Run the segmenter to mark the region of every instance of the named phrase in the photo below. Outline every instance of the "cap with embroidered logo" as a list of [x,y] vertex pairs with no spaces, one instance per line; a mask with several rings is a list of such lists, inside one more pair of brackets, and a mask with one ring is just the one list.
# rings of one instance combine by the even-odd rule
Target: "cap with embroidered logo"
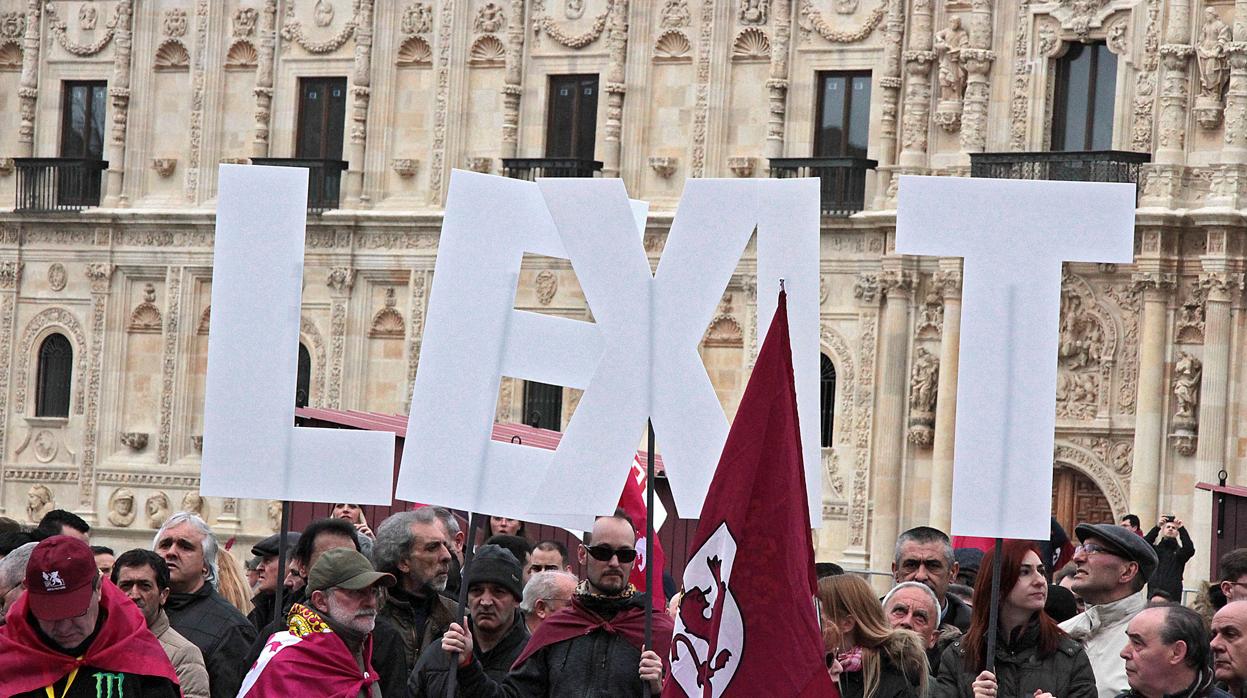
[[94,555],[86,543],[76,538],[58,534],[41,541],[32,552],[26,569],[25,582],[30,610],[39,620],[54,621],[80,616],[87,611],[99,573],[95,562]]

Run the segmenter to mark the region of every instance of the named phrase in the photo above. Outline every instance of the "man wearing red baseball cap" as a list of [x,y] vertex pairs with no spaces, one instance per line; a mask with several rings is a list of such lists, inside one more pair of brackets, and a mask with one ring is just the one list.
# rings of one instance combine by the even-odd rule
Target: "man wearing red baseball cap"
[[6,624],[0,630],[0,695],[37,698],[52,694],[64,698],[92,697],[110,695],[132,698],[178,698],[180,694],[174,669],[154,635],[148,630],[142,613],[111,583],[99,574],[92,551],[83,541],[60,534],[41,541],[33,551],[25,572],[26,591],[8,611]]

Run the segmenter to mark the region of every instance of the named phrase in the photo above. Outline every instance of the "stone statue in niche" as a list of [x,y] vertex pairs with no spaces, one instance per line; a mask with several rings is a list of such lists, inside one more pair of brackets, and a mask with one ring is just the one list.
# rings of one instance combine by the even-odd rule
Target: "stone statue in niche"
[[1200,361],[1186,352],[1180,352],[1178,361],[1175,363],[1173,393],[1175,398],[1176,408],[1174,419],[1175,428],[1184,426],[1193,427],[1196,422],[1196,410],[1198,405],[1200,381],[1202,372],[1202,365]]
[[1228,45],[1231,41],[1231,30],[1219,17],[1213,7],[1205,8],[1205,22],[1200,31],[1200,39],[1196,49],[1200,77],[1201,89],[1200,96],[1221,100],[1229,76]]
[[109,503],[109,512],[107,518],[110,524],[120,527],[129,527],[133,522],[136,516],[135,505],[135,496],[132,491],[127,488],[119,488],[111,495]]
[[27,515],[29,522],[38,523],[49,512],[57,508],[54,498],[48,487],[40,484],[32,485],[28,493]]
[[741,0],[741,6],[739,14],[739,21],[743,24],[766,24],[769,7],[769,0]]
[[163,525],[170,515],[171,505],[166,493],[158,492],[146,499],[145,508],[147,519],[147,525],[152,528],[157,529]]
[[908,425],[908,441],[919,446],[930,446],[933,442],[934,413],[937,394],[939,363],[937,358],[924,348],[919,347],[916,353],[913,366],[911,370],[910,391],[910,413]]
[[567,19],[575,20],[583,16],[585,9],[585,0],[565,0],[564,10],[564,14]]
[[98,13],[96,7],[92,4],[84,3],[80,6],[78,15],[80,28],[84,31],[91,31],[95,29],[98,21]]
[[962,50],[969,47],[969,36],[967,31],[963,28],[959,17],[954,16],[949,19],[949,25],[935,34],[934,48],[939,58],[939,79],[942,101],[960,101],[963,97],[967,79],[967,71],[961,59]]
[[332,4],[326,0],[318,0],[314,8],[313,17],[315,24],[319,27],[327,27],[331,25],[333,21],[335,12]]

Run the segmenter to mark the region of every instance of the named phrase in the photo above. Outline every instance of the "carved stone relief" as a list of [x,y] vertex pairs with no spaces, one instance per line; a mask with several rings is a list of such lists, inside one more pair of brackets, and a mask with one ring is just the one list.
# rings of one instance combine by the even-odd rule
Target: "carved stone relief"
[[419,2],[408,5],[403,11],[400,26],[402,33],[406,35],[426,34],[432,31],[433,21],[432,10],[428,2]]
[[1189,353],[1182,351],[1178,355],[1174,368],[1173,388],[1176,410],[1172,421],[1176,432],[1194,432],[1197,426],[1197,412],[1202,371],[1202,363]]
[[939,294],[935,292],[928,292],[924,298],[923,305],[919,308],[915,336],[920,339],[929,339],[938,338],[942,331],[944,310],[942,300]]
[[542,305],[549,305],[552,301],[558,289],[558,277],[556,273],[550,270],[542,270],[535,277],[534,285],[538,302]]
[[202,496],[196,492],[187,492],[183,497],[181,501],[181,511],[185,512],[194,513],[202,518],[206,518],[205,506],[205,502]]
[[1195,344],[1202,343],[1205,323],[1205,301],[1206,291],[1197,282],[1185,285],[1182,304],[1177,310],[1175,321],[1177,343],[1186,343]]
[[[354,36],[357,26],[357,19],[351,16],[335,34],[324,40],[314,40],[308,36],[296,10],[296,6],[300,4],[299,0],[289,0],[286,4],[286,11],[281,32],[283,38],[298,45],[307,52],[318,55],[331,53],[341,48]],[[325,0],[317,0],[312,13],[313,22],[317,27],[326,28],[334,23],[334,14],[333,5]]]
[[109,498],[107,521],[114,526],[121,527],[130,527],[136,517],[135,495],[129,488],[117,488]]
[[[1105,495],[1113,511],[1114,519],[1118,519],[1128,513],[1129,500],[1127,483],[1116,467],[1106,462],[1104,457],[1092,451],[1087,445],[1073,442],[1086,440],[1072,439],[1058,440],[1054,446],[1054,463],[1068,466],[1088,476]],[[1098,451],[1109,454],[1108,441],[1101,439],[1091,446]],[[1123,452],[1118,450],[1118,459]]]
[[1204,21],[1199,31],[1198,41],[1194,49],[1198,66],[1200,90],[1195,103],[1195,114],[1200,125],[1206,129],[1215,128],[1221,120],[1225,90],[1229,80],[1229,49],[1232,38],[1230,27],[1220,19],[1215,8],[1207,7],[1204,12]]
[[106,22],[103,33],[96,37],[95,31],[98,20],[98,11],[94,4],[82,3],[79,8],[78,17],[79,30],[96,38],[89,43],[81,43],[71,38],[64,20],[59,16],[56,4],[48,1],[44,6],[44,12],[49,31],[65,51],[77,57],[88,57],[99,53],[113,40],[121,16],[130,11],[131,0],[124,0],[116,4],[112,17]]
[[53,291],[58,292],[64,290],[67,284],[68,276],[64,265],[60,263],[53,263],[48,267],[47,279],[49,286]]
[[131,333],[160,333],[162,326],[162,317],[159,308],[155,305],[156,293],[154,284],[148,283],[144,288],[143,301],[135,307],[131,314],[127,328]]
[[546,0],[533,0],[532,6],[531,19],[534,36],[534,43],[539,45],[538,41],[542,33],[558,44],[571,49],[581,49],[597,41],[604,33],[611,13],[617,3],[625,0],[609,0],[603,12],[594,18],[591,26],[585,31],[575,34],[564,25],[556,21],[546,13]]
[[245,39],[254,36],[259,15],[258,11],[254,7],[240,6],[234,12],[231,19],[232,29],[232,36],[237,39]]
[[1079,277],[1067,274],[1063,282],[1059,334],[1057,392],[1057,417],[1066,419],[1090,420],[1101,416],[1108,405],[1117,341],[1116,325],[1104,307],[1100,305],[1090,287]]
[[770,3],[770,0],[740,0],[740,6],[738,14],[738,19],[741,24],[749,24],[762,25],[767,23]]
[[935,34],[934,49],[939,61],[938,77],[940,88],[940,98],[935,117],[936,122],[947,132],[955,132],[960,125],[968,74],[962,53],[970,47],[969,34],[962,26],[960,17],[953,16],[948,19],[948,25]]
[[505,24],[505,15],[501,7],[497,4],[493,2],[489,2],[479,8],[474,23],[474,30],[478,33],[495,33],[502,29]]
[[813,34],[817,34],[825,40],[832,43],[857,43],[869,37],[882,23],[887,11],[887,0],[881,0],[861,24],[849,30],[836,29],[814,5],[813,0],[802,0],[799,24],[802,43],[809,43]]
[[58,507],[49,488],[44,485],[36,484],[31,487],[27,493],[28,499],[26,508],[27,520],[33,523],[39,523],[46,514]]
[[933,443],[939,367],[939,359],[924,348],[919,347],[916,352],[911,372],[909,390],[909,417],[907,438],[909,442],[921,447],[929,447]]
[[145,503],[146,522],[149,528],[159,529],[169,517],[171,513],[171,505],[168,496],[163,492],[158,492],[148,497]]
[[400,312],[396,308],[396,295],[394,287],[386,288],[384,307],[374,315],[369,333],[369,337],[385,339],[402,339],[405,335],[405,323]]
[[660,15],[660,26],[664,28],[673,29],[688,27],[691,23],[691,14],[689,10],[687,0],[665,0],[663,8]]
[[733,60],[769,60],[771,56],[771,43],[765,31],[756,27],[747,27],[740,32],[733,43],[732,56]]

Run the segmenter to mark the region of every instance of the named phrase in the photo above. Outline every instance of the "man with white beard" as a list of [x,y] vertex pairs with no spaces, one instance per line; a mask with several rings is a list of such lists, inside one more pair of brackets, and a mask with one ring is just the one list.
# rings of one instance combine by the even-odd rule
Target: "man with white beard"
[[455,619],[457,604],[440,593],[446,588],[451,558],[448,541],[452,539],[434,507],[424,507],[417,510],[392,514],[377,528],[372,557],[377,570],[391,574],[398,580],[379,612],[399,630],[405,646],[409,667],[415,666],[423,649],[438,640]]
[[288,630],[270,636],[260,657],[244,680],[239,696],[258,698],[264,696],[325,695],[381,698],[378,674],[371,664],[372,637],[383,587],[392,587],[396,580],[392,575],[375,571],[368,559],[352,548],[338,548],[327,551],[317,561],[308,575],[309,605],[295,604],[288,613]]

